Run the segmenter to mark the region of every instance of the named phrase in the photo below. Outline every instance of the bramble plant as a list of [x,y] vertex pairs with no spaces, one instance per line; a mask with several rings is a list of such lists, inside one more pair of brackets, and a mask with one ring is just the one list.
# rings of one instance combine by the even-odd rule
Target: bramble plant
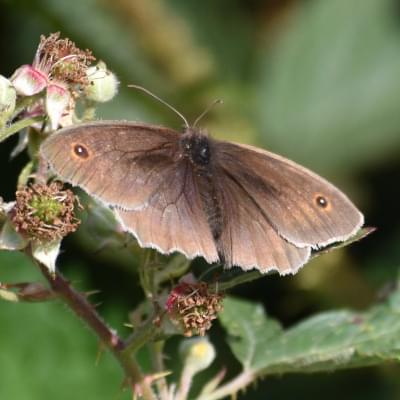
[[[220,265],[196,277],[190,267],[190,262],[180,255],[165,256],[161,262],[153,262],[155,251],[143,249],[138,272],[144,295],[143,301],[130,315],[131,335],[124,339],[104,321],[89,300],[88,293],[80,293],[60,272],[56,262],[63,238],[77,229],[80,224],[80,210],[84,208],[75,194],[52,176],[38,153],[40,143],[59,128],[94,119],[97,104],[111,100],[118,92],[118,80],[103,61],[96,63],[91,51],[79,49],[71,40],[60,38],[59,32],[41,38],[32,64],[20,66],[10,78],[0,76],[0,142],[15,134],[21,136],[15,153],[27,150],[30,160],[20,173],[14,202],[0,202],[0,249],[23,252],[32,259],[48,282],[48,286],[36,282],[0,284],[0,298],[10,301],[47,301],[57,299],[63,302],[84,322],[89,326],[98,339],[115,357],[124,372],[121,379],[137,398],[166,400],[195,398],[201,400],[221,399],[235,394],[263,376],[293,372],[314,372],[364,366],[400,359],[400,290],[394,291],[387,300],[364,312],[335,311],[318,314],[285,331],[276,320],[267,316],[259,304],[230,297],[226,292],[235,286],[262,277],[261,273],[224,270]],[[233,378],[225,379],[227,366],[202,386],[201,390],[193,390],[197,374],[211,366],[218,353],[206,334],[217,317],[227,333],[228,343],[233,353],[242,366],[242,371]],[[176,334],[183,337],[180,345],[181,371],[168,371],[164,364],[164,348],[167,341]],[[146,346],[154,363],[151,370],[145,370],[138,360],[137,353]],[[97,215],[104,215],[110,212],[89,199],[81,202],[96,208]],[[344,246],[368,234],[370,230],[366,228],[349,241],[335,247]],[[126,239],[119,231],[117,223],[113,222],[117,239],[122,242]],[[132,251],[132,258],[138,253]]]

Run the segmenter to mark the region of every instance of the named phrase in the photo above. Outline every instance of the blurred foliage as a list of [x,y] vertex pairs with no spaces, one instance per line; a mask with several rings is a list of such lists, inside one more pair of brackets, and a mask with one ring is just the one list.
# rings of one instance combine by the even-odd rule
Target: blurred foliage
[[[400,308],[400,291],[396,290],[384,304],[373,307],[367,312],[351,312],[346,310],[321,313],[305,320],[288,330],[284,331],[277,321],[266,317],[261,305],[231,298],[225,299],[225,308],[220,318],[222,323],[226,328],[231,336],[229,342],[233,352],[243,365],[244,370],[252,371],[260,375],[282,374],[290,372],[306,373],[318,371],[329,371],[360,366],[379,364],[384,360],[389,361],[398,361],[400,353],[400,322],[399,318]],[[237,317],[239,313],[242,317],[239,321]]]
[[352,169],[367,165],[389,155],[396,156],[400,145],[399,124],[400,82],[398,78],[400,67],[400,32],[394,17],[394,2],[370,0],[348,1],[344,0],[326,1],[312,1],[294,11],[286,30],[263,57],[264,66],[261,70],[258,102],[259,112],[268,142],[273,143],[277,150],[282,151],[306,164],[312,153],[313,165],[326,170]]
[[[130,399],[129,393],[123,394],[121,376],[117,363],[108,352],[102,352],[100,347],[92,335],[67,309],[57,302],[35,304],[24,303],[3,303],[1,309],[1,322],[0,339],[1,345],[0,358],[1,374],[0,399],[49,399],[54,398],[62,400],[71,398],[71,389],[79,384],[79,396],[86,399],[109,399],[113,398]],[[40,280],[40,273],[35,271],[29,260],[21,254],[1,252],[0,261],[2,268],[2,280],[12,279],[22,281],[31,280],[36,281]]]
[[[386,283],[395,280],[400,262],[400,220],[398,216],[398,183],[400,179],[400,9],[396,0],[222,0],[218,1],[138,0],[3,0],[0,4],[0,71],[9,76],[19,65],[31,62],[40,35],[59,30],[82,47],[88,47],[117,74],[121,82],[121,94],[99,111],[98,118],[141,120],[179,128],[181,121],[165,107],[125,86],[130,83],[143,85],[178,108],[192,121],[216,98],[223,98],[224,104],[213,109],[201,123],[216,137],[264,145],[324,174],[345,189],[365,213],[367,223],[379,227],[377,232],[349,249],[337,250],[315,260],[295,277],[268,276],[235,289],[234,294],[264,303],[271,319],[278,319],[285,328],[319,311],[343,307],[367,307],[386,293]],[[128,398],[126,394],[120,394],[121,382],[118,368],[107,354],[102,355],[99,365],[95,367],[97,346],[87,331],[59,304],[13,304],[1,302],[0,309],[2,328],[0,332],[0,398],[21,399],[69,398],[78,394],[85,399]],[[129,310],[141,300],[136,272],[126,259],[120,261],[121,249],[113,245],[107,221],[90,223],[97,210],[93,209],[85,217],[89,222],[81,231],[63,244],[65,252],[59,264],[71,279],[87,290],[101,288],[101,311],[117,329],[122,328]],[[324,375],[318,373],[310,378],[303,375],[267,380],[243,395],[243,399],[286,398],[314,396],[324,393],[326,398],[397,399],[400,395],[397,365]],[[26,160],[21,156],[9,163],[9,155],[16,141],[12,139],[0,147],[1,195],[12,200],[18,173]],[[2,252],[0,258],[1,282],[35,280],[23,257]],[[222,341],[222,332],[218,329],[210,335],[221,351],[218,368],[226,365],[240,367]],[[170,364],[178,363],[172,345]],[[101,235],[89,243],[90,232]],[[195,268],[207,268],[199,261],[195,261]],[[269,327],[257,334],[267,337]],[[242,314],[234,309],[234,316],[240,320]]]

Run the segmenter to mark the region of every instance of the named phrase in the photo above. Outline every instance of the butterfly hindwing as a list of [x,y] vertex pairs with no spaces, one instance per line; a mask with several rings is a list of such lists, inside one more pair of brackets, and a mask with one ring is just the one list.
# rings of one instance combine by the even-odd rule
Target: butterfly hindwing
[[161,252],[168,254],[174,251],[178,251],[184,254],[189,258],[193,258],[197,256],[203,256],[210,264],[219,260],[216,248],[203,206],[201,202],[197,178],[192,169],[189,162],[182,159],[176,166],[175,170],[168,175],[156,193],[151,198],[148,205],[144,209],[136,211],[117,209],[116,213],[124,228],[136,236],[142,246],[156,248]]

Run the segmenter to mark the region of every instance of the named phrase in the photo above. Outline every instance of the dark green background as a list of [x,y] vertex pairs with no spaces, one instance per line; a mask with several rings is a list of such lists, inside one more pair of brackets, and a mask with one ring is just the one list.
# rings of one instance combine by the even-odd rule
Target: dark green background
[[[58,30],[84,48],[89,48],[117,74],[121,82],[120,94],[110,103],[100,107],[98,117],[139,120],[181,128],[182,122],[165,107],[125,86],[130,83],[140,84],[166,99],[192,121],[216,98],[224,99],[224,104],[213,109],[200,124],[216,137],[260,145],[291,158],[325,176],[344,190],[365,213],[367,224],[378,227],[377,232],[359,243],[319,258],[294,277],[267,277],[234,290],[235,294],[263,302],[268,312],[288,326],[317,311],[341,308],[362,309],[377,301],[387,284],[395,280],[400,262],[399,181],[400,177],[400,5],[395,0],[250,0],[184,0],[48,0],[4,1],[0,2],[0,73],[8,77],[19,65],[31,62],[40,36]],[[91,333],[61,304],[13,304],[0,302],[0,399],[122,399],[129,399],[129,394],[121,391],[122,377],[118,366],[108,354],[103,354],[96,366],[98,346]],[[82,290],[101,289],[94,301],[102,302],[98,309],[123,334],[129,332],[123,326],[127,313],[142,298],[133,263],[121,260],[119,251],[96,252],[82,231],[64,241],[59,267]],[[400,399],[399,366],[385,365],[380,367],[326,374],[285,376],[264,379],[240,398],[259,399],[323,398],[328,399]],[[9,162],[9,154],[16,142],[14,137],[0,146],[0,195],[7,200],[13,200],[17,175],[26,160],[24,154]],[[0,252],[0,282],[36,280],[40,277],[21,255]],[[223,330],[217,326],[210,335],[218,350],[220,359],[213,364],[214,373],[225,364],[231,367],[233,373],[240,368],[223,342]],[[176,364],[175,338],[168,346],[171,356],[168,363],[172,368]]]

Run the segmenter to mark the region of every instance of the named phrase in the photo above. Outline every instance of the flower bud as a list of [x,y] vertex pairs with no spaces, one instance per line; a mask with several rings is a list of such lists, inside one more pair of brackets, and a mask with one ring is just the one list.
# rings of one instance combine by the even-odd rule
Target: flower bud
[[185,361],[185,366],[190,369],[193,375],[209,367],[214,360],[216,355],[215,349],[211,342],[205,337],[197,338],[187,339],[182,342],[179,350],[181,355]]
[[16,92],[10,81],[4,77],[0,75],[0,126],[5,124],[8,118],[13,112],[15,108],[16,98]]
[[46,112],[50,119],[51,129],[55,130],[58,126],[61,118],[69,103],[70,99],[70,94],[67,88],[60,84],[52,83],[48,86],[46,96]]
[[23,65],[15,71],[11,79],[13,85],[19,95],[30,96],[36,94],[40,92],[46,87],[47,83],[47,77],[43,73],[29,65]]
[[112,72],[108,70],[104,62],[100,62],[95,66],[89,67],[87,70],[87,75],[89,82],[85,87],[85,93],[88,99],[93,101],[100,102],[106,102],[112,99],[116,94],[118,90],[118,85],[119,83],[116,77]]

